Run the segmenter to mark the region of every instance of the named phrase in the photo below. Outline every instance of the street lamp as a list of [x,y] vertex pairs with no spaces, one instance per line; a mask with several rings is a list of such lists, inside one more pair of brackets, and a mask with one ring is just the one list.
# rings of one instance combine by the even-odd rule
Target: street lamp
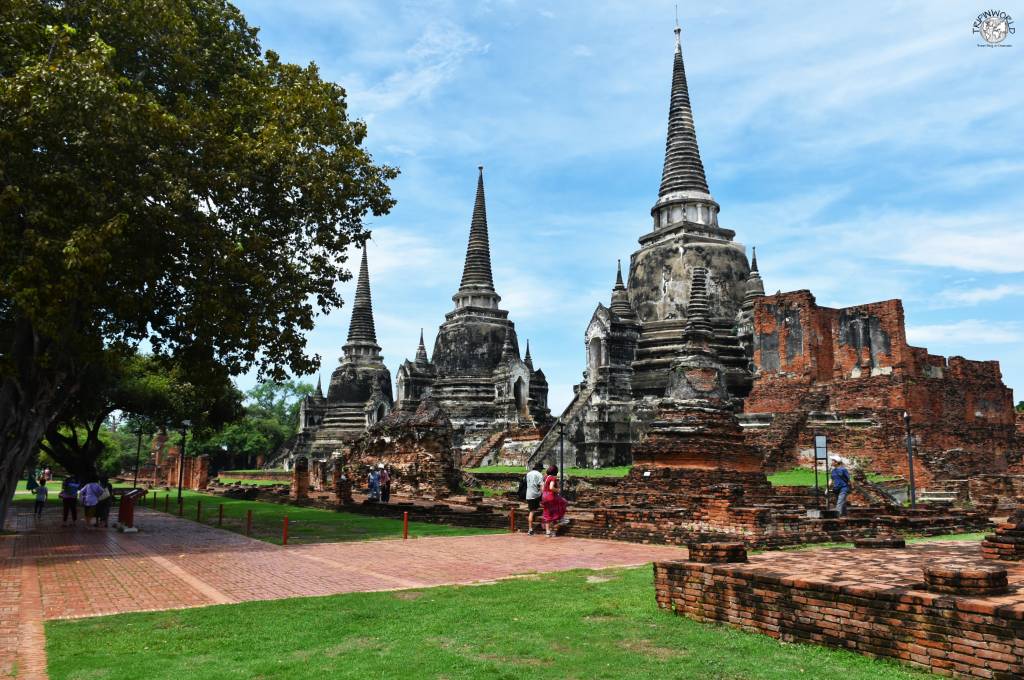
[[905,425],[909,475],[909,495],[911,508],[916,508],[916,494],[914,472],[913,441],[911,431],[911,417],[908,411],[904,411],[903,418]]
[[138,435],[137,452],[135,462],[133,481],[133,489],[138,487],[137,481],[138,477],[139,465],[141,450],[141,446],[143,431],[142,425],[140,422],[137,433]]
[[186,434],[187,430],[192,424],[190,420],[183,420],[181,431],[181,442],[179,460],[178,482],[177,497],[180,505],[182,501],[182,490],[184,474],[184,464],[186,449]]

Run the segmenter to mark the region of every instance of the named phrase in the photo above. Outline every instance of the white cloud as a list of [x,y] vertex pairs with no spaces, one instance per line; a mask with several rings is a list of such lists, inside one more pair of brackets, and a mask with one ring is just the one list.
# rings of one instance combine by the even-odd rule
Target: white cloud
[[1001,284],[989,287],[964,289],[948,289],[941,292],[938,296],[939,300],[946,303],[965,305],[975,305],[985,302],[993,302],[1009,297],[1024,295],[1024,284]]
[[907,326],[907,338],[910,343],[916,345],[944,345],[1012,344],[1024,342],[1024,331],[1018,322],[1000,322],[978,319],[966,319],[946,324],[917,325]]

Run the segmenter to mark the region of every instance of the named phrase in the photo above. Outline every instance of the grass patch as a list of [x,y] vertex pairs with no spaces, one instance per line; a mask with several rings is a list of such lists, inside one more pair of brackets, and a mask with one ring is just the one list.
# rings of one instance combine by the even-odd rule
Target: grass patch
[[[932,677],[885,661],[872,660],[847,651],[799,644],[784,644],[768,637],[699,623],[656,609],[649,567],[596,572],[579,571],[540,575],[531,580],[513,579],[482,587],[445,587],[393,593],[365,593],[217,606],[170,612],[133,614],[46,623],[49,675],[53,680],[128,679],[357,678],[565,678],[787,680],[796,677],[824,680],[897,680]],[[587,582],[595,573],[615,578]]]
[[250,469],[228,470],[221,471],[220,474],[227,475],[243,473],[250,474],[275,473],[284,473],[289,471],[283,468],[275,468],[273,469]]
[[[904,537],[907,544],[922,543],[941,541],[980,541],[991,532],[971,532],[969,533],[947,534],[928,536],[916,536],[908,535]],[[807,543],[769,549],[759,549],[751,551],[751,555],[775,551],[797,551],[836,548],[853,548],[854,544],[850,542],[825,542],[823,543]]]
[[222,476],[218,476],[217,479],[224,484],[232,484],[239,482],[244,485],[255,486],[289,485],[289,480],[262,480],[242,478]]
[[[402,520],[258,501],[239,500],[190,491],[183,491],[183,517],[197,522],[197,509],[201,514],[202,523],[218,527],[219,505],[224,505],[224,516],[221,528],[241,534],[245,533],[247,511],[252,510],[253,518],[251,537],[270,543],[281,544],[283,519],[286,514],[289,519],[289,544],[295,544],[400,538],[402,534]],[[495,530],[409,521],[409,537],[474,535],[500,532]],[[177,514],[176,490],[147,498],[145,507],[162,511],[167,507],[169,512]]]
[[[619,466],[617,467],[595,468],[567,468],[565,472],[568,477],[588,477],[592,478],[599,477],[625,477],[633,466]],[[468,469],[464,472],[475,475],[519,473],[525,475],[527,469],[522,466],[507,466],[494,465]]]
[[[774,473],[768,476],[769,482],[774,486],[815,486],[815,475],[813,469],[803,468],[795,468],[793,469]],[[870,482],[880,482],[893,481],[899,477],[882,475],[868,472],[867,476]],[[819,470],[818,479],[818,484],[824,487],[827,481],[827,475]]]

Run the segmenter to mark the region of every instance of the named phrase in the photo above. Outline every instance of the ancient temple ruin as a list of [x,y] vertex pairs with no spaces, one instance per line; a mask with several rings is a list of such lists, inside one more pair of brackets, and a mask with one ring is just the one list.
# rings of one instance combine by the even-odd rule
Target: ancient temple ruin
[[534,368],[528,347],[522,358],[514,324],[499,306],[500,299],[493,282],[482,166],[480,167],[463,274],[460,287],[453,297],[454,309],[448,313],[438,330],[432,355],[428,361],[422,334],[415,361],[404,361],[398,373],[398,409],[413,412],[424,395],[429,393],[453,424],[455,446],[467,451],[488,442],[498,449],[506,433],[524,430],[534,431],[549,424],[550,414],[547,404],[548,387],[543,371]]
[[299,456],[314,460],[325,460],[341,453],[370,426],[384,418],[391,411],[393,403],[390,372],[383,362],[375,331],[366,248],[364,246],[357,282],[348,334],[338,365],[332,373],[326,397],[319,380],[314,394],[304,398],[300,404],[299,433],[283,446],[271,465],[288,465]]
[[[599,303],[584,334],[586,371],[562,417],[566,457],[582,468],[629,464],[638,456],[636,445],[657,433],[657,401],[667,395],[677,362],[692,352],[692,334],[685,331],[696,311],[701,318],[702,336],[721,368],[725,403],[738,416],[746,443],[758,452],[767,470],[794,467],[810,454],[814,433],[829,434],[832,454],[887,474],[907,474],[903,412],[911,413],[920,464],[918,479],[924,483],[988,472],[1024,470],[1021,460],[1022,441],[1015,425],[1011,391],[1002,383],[998,363],[939,357],[907,344],[902,304],[894,300],[842,309],[819,308],[808,290],[766,297],[755,254],[748,262],[744,246],[735,240],[735,232],[719,225],[719,205],[710,194],[697,142],[681,47],[680,30],[677,26],[665,157],[659,195],[652,209],[652,231],[639,237],[639,248],[631,255],[627,287],[618,271],[609,306]],[[555,459],[562,432],[554,427],[531,455],[531,460]],[[700,286],[699,310],[693,309],[693,286]]]

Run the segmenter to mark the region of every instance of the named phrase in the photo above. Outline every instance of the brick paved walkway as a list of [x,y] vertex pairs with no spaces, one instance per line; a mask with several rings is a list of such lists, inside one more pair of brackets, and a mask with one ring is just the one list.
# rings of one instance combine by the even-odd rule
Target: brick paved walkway
[[319,544],[279,547],[161,513],[137,509],[138,534],[121,534],[113,530],[60,527],[55,508],[39,526],[23,506],[7,523],[18,534],[0,537],[0,679],[16,672],[19,679],[46,678],[43,627],[44,620],[283,598],[482,582],[533,572],[634,565],[686,557],[685,549],[596,540],[503,534]]

